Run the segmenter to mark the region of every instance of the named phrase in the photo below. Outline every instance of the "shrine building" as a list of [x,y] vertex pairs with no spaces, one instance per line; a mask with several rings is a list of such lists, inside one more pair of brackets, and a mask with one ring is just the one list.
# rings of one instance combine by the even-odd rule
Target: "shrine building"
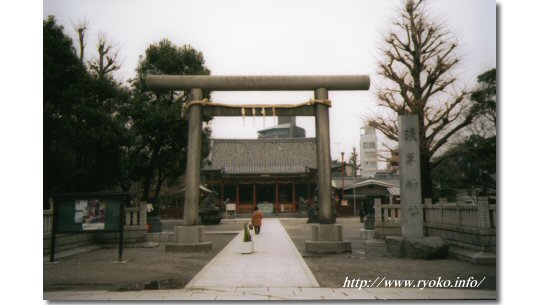
[[[220,202],[235,203],[237,213],[251,213],[257,204],[265,213],[295,212],[305,208],[306,203],[312,203],[317,195],[317,182],[316,138],[304,138],[304,129],[295,125],[295,119],[279,117],[279,124],[271,128],[260,130],[258,139],[211,139],[211,152],[202,171],[207,187],[218,193]],[[339,167],[335,162],[333,167],[336,171]]]

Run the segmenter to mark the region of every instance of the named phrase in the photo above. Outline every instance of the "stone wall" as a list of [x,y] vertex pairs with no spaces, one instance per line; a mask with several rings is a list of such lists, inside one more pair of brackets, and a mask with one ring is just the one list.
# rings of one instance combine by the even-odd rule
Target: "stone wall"
[[[423,227],[425,236],[439,236],[451,243],[457,245],[484,251],[496,251],[496,205],[488,204],[487,197],[480,197],[477,204],[467,204],[462,202],[452,203],[445,202],[432,204],[430,199],[425,199],[426,203],[422,205],[424,220]],[[401,206],[397,205],[383,205],[377,200],[375,206],[376,219],[375,226],[376,235],[379,239],[388,236],[401,236]]]

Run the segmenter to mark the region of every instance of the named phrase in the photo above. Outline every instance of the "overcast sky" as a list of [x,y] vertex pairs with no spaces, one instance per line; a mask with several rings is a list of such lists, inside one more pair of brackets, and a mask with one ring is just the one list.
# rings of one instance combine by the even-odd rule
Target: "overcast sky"
[[[381,0],[346,2],[331,1],[329,6],[321,2],[294,2],[294,10],[282,8],[292,6],[271,0],[272,5],[281,7],[274,16],[274,10],[246,3],[219,7],[219,2],[205,3],[197,0],[198,5],[211,8],[202,12],[176,8],[176,0],[164,8],[156,0],[151,10],[140,3],[130,8],[105,9],[102,5],[113,1],[91,1],[91,7],[83,1],[5,1],[0,12],[2,45],[0,49],[2,101],[0,131],[4,146],[0,153],[2,164],[3,200],[7,210],[23,202],[29,207],[24,210],[24,217],[4,217],[3,222],[5,228],[16,228],[18,234],[4,234],[4,245],[17,245],[17,251],[4,251],[2,268],[8,276],[2,277],[3,298],[12,304],[43,303],[41,245],[42,211],[39,207],[43,197],[42,76],[42,18],[51,13],[70,30],[70,21],[86,16],[92,24],[92,39],[100,29],[121,45],[124,67],[121,72],[124,79],[131,76],[138,57],[150,43],[166,37],[178,44],[189,43],[202,51],[213,74],[270,74],[373,73],[374,48],[381,38],[380,31],[390,23],[389,17],[400,1],[390,1],[386,9],[372,10],[370,4],[388,3]],[[499,19],[499,112],[498,165],[499,203],[503,208],[498,231],[503,241],[498,270],[505,280],[499,286],[502,291],[501,304],[523,303],[535,298],[535,280],[533,272],[525,272],[536,262],[535,251],[522,251],[521,239],[510,237],[536,231],[536,224],[526,215],[538,215],[538,207],[528,194],[536,187],[537,163],[531,155],[537,148],[536,140],[538,104],[535,97],[538,42],[536,38],[538,2],[522,0],[498,0]],[[444,18],[463,43],[463,75],[467,82],[473,82],[477,75],[495,65],[495,18],[493,1],[441,1],[437,0],[429,7]],[[350,100],[331,93],[334,104],[333,113],[344,107],[340,114],[354,113],[344,118],[350,120],[367,112],[364,108],[355,108],[370,101],[375,104],[370,95],[354,92]],[[331,134],[333,142],[338,135],[355,132],[361,122],[350,122]],[[264,35],[244,36],[254,25],[265,30]],[[281,35],[294,37],[285,47],[272,29]],[[242,22],[242,11],[260,15]],[[331,33],[341,23],[349,24],[349,29]],[[266,50],[270,39],[278,40],[271,52]],[[353,140],[345,145],[358,144],[358,135],[352,135]],[[332,118],[332,126],[339,125],[340,120]],[[168,27],[174,21],[180,23],[176,28]],[[305,35],[297,34],[301,29],[307,31]],[[20,243],[20,236],[25,236],[25,243]],[[141,9],[138,13],[133,12],[134,7]],[[188,9],[194,5],[181,4]],[[227,17],[215,18],[219,13]],[[222,37],[215,32],[227,34]],[[224,30],[236,29],[231,33]],[[256,94],[256,100],[263,100]]]
[[[171,1],[164,0],[140,1],[95,0],[87,1],[65,0],[61,1],[45,0],[43,4],[43,18],[53,14],[71,37],[75,37],[73,25],[85,19],[89,22],[87,58],[93,57],[98,32],[104,32],[110,40],[118,45],[123,66],[116,76],[124,81],[134,76],[138,59],[150,44],[166,38],[179,45],[189,44],[204,54],[207,66],[213,75],[311,75],[366,74],[371,76],[374,84],[379,81],[375,75],[375,62],[378,47],[382,44],[383,32],[390,28],[391,22],[401,5],[402,0],[314,1]],[[477,75],[496,66],[496,8],[494,0],[430,0],[428,6],[432,17],[443,21],[459,40],[461,46],[458,53],[463,60],[457,71],[463,84],[472,88]],[[360,128],[370,116],[378,111],[372,89],[371,91],[329,92],[333,105],[330,111],[331,151],[332,159],[337,158],[343,150],[347,159],[353,146],[359,148]],[[213,101],[233,103],[301,103],[313,97],[313,92],[214,92]],[[211,124],[214,138],[255,138],[257,130],[273,125],[273,118],[232,118],[216,117]],[[307,136],[314,136],[314,117],[299,117],[296,122],[307,130]]]

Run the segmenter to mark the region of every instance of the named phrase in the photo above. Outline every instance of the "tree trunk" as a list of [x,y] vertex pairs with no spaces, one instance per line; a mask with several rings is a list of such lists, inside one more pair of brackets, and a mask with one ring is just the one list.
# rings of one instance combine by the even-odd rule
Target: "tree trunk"
[[147,201],[149,196],[150,189],[152,180],[153,170],[152,168],[148,168],[148,169],[144,178],[143,187],[143,192],[141,200],[143,201]]
[[155,163],[158,158],[160,152],[161,146],[161,141],[157,141],[153,147],[152,153],[150,159],[144,180],[144,188],[143,193],[142,200],[147,200],[149,196],[150,191],[152,182],[153,182],[153,177],[155,170]]
[[162,171],[159,167],[158,171],[157,184],[155,190],[154,197],[157,198],[159,197],[160,193],[160,192],[162,185],[166,179],[167,175],[162,176]]

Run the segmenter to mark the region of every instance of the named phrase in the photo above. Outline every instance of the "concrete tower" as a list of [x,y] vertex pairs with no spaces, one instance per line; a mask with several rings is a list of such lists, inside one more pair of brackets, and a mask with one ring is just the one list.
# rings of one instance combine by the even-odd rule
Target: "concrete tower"
[[375,130],[373,127],[366,126],[361,128],[360,149],[361,177],[374,177],[378,169],[377,166],[378,162],[377,141]]

